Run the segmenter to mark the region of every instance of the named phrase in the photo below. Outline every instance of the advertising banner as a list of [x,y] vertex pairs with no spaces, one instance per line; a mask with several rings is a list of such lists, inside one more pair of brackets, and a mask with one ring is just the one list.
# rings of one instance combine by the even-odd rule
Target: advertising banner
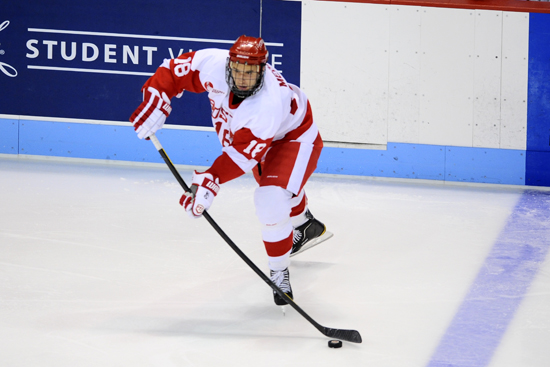
[[[173,58],[185,52],[206,48],[221,48],[228,49],[241,34],[264,38],[270,53],[269,61],[291,82],[299,85],[301,3],[272,0],[199,0],[111,1],[27,0],[22,2],[10,1],[0,3],[0,114],[115,121],[126,121],[141,101],[141,86],[155,71],[165,58]],[[166,123],[181,125],[210,126],[210,105],[206,96],[185,93],[181,99],[173,101],[174,110]]]

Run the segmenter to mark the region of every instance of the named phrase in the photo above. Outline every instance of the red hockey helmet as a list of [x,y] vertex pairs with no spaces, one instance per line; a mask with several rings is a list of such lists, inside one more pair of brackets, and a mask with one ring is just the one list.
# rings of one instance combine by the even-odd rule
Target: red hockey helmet
[[229,53],[230,55],[230,60],[234,62],[245,63],[253,65],[259,65],[267,63],[268,52],[262,38],[257,38],[241,35],[230,49]]
[[[243,34],[237,40],[230,49],[226,64],[226,81],[232,92],[237,96],[241,98],[247,98],[257,93],[263,86],[265,70],[267,61],[268,53],[263,39],[259,38],[249,37]],[[232,68],[235,67],[234,63],[256,66],[256,78],[253,85],[249,88],[244,90],[239,88],[236,84],[233,74]]]

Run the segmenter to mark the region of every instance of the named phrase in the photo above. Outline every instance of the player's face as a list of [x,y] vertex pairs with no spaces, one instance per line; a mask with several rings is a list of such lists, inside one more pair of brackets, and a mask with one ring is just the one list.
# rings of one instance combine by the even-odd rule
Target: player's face
[[231,71],[235,84],[239,90],[246,91],[254,87],[257,81],[259,73],[259,65],[250,65],[233,62],[231,64]]

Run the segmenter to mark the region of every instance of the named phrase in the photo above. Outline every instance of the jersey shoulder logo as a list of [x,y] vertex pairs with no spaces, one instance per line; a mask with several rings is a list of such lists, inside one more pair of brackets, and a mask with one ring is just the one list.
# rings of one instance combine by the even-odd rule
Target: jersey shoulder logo
[[204,85],[205,90],[209,92],[210,93],[223,94],[224,92],[220,90],[214,88],[213,84],[209,81],[207,81]]

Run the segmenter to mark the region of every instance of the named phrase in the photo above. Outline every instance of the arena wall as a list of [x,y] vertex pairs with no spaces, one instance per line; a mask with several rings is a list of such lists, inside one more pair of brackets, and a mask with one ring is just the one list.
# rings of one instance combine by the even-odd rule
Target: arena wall
[[[21,4],[0,4],[0,154],[159,163],[163,162],[150,142],[138,140],[127,120],[141,100],[140,87],[164,59],[205,47],[228,48],[240,34],[264,37],[270,51],[270,61],[289,81],[302,87],[309,96],[325,145],[316,173],[498,184],[550,186],[550,48],[550,20],[546,4],[517,9],[498,1],[483,2],[485,8],[469,8],[467,4],[447,5],[413,2],[278,1],[194,0],[182,3],[165,0],[139,6],[103,1],[92,3],[56,0],[47,4],[34,0]],[[205,95],[186,94],[172,103],[174,111],[158,135],[175,164],[207,167],[222,152],[210,122],[209,102]]]

